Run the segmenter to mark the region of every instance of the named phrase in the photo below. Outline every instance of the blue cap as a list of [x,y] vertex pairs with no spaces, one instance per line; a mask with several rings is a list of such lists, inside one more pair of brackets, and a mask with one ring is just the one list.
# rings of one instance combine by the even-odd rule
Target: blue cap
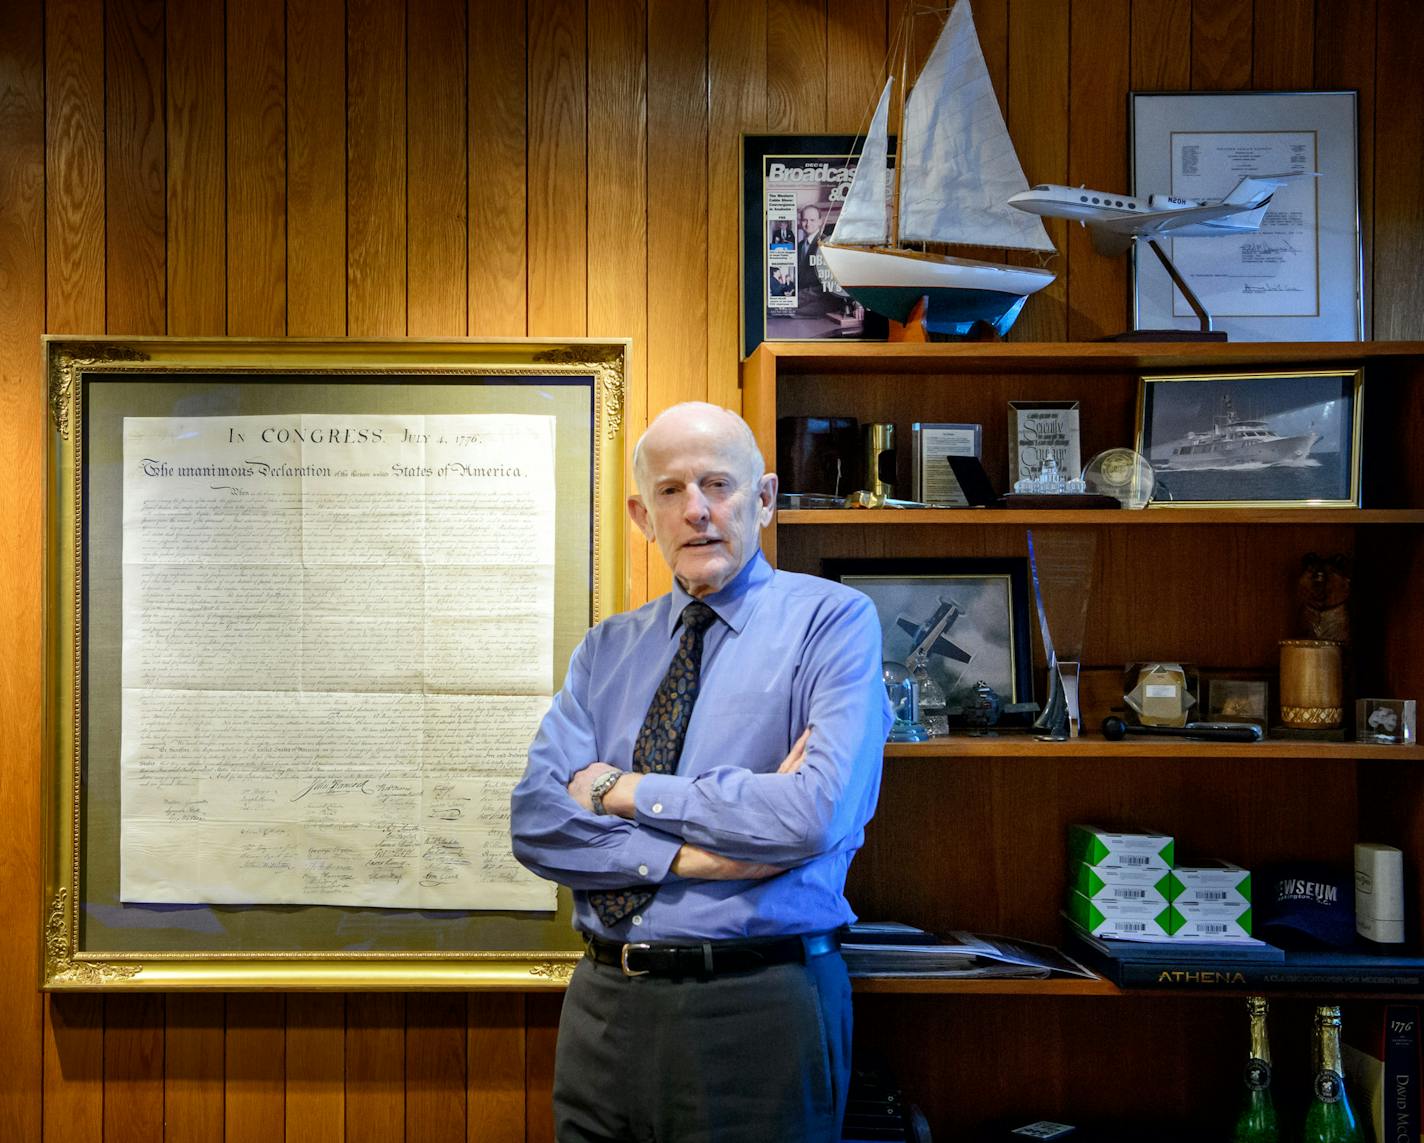
[[1252,880],[1258,897],[1253,908],[1258,935],[1278,945],[1297,948],[1344,947],[1353,944],[1356,936],[1353,879],[1340,868],[1316,863],[1297,862],[1271,867],[1259,881]]

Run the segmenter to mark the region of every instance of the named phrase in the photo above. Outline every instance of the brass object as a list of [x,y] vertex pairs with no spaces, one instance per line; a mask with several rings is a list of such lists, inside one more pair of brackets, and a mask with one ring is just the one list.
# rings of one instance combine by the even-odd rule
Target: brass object
[[1344,724],[1342,646],[1338,640],[1283,640],[1280,644],[1280,702],[1282,723],[1288,727],[1303,729],[1334,729]]
[[864,425],[862,430],[865,452],[864,456],[865,488],[873,498],[879,498],[881,503],[894,496],[895,446],[895,427],[893,423],[876,422]]

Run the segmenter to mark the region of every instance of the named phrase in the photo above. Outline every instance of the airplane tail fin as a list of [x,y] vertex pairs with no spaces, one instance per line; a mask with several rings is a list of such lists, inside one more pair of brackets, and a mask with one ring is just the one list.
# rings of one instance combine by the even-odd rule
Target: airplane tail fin
[[1223,200],[1225,204],[1264,208],[1277,187],[1281,186],[1292,179],[1300,177],[1319,177],[1318,172],[1290,172],[1279,174],[1250,176],[1242,178]]

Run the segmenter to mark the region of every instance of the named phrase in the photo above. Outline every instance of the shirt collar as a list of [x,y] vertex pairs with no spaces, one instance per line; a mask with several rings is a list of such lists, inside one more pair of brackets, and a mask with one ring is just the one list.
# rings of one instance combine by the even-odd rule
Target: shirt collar
[[[758,589],[772,578],[774,572],[759,548],[728,585],[718,591],[701,599],[735,632],[740,633],[754,608]],[[667,633],[671,638],[680,623],[682,611],[694,599],[674,580],[670,596],[670,606],[667,621]]]

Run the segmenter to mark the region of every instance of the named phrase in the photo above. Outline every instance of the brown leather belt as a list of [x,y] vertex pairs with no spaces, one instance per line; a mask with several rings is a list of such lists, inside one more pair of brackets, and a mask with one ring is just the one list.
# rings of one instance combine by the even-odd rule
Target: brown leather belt
[[746,972],[784,963],[801,963],[839,948],[839,938],[834,932],[802,935],[792,937],[709,941],[696,943],[632,942],[627,943],[610,941],[584,934],[585,955],[597,963],[618,968],[628,977],[649,975],[680,978],[693,977],[704,979],[724,974]]

